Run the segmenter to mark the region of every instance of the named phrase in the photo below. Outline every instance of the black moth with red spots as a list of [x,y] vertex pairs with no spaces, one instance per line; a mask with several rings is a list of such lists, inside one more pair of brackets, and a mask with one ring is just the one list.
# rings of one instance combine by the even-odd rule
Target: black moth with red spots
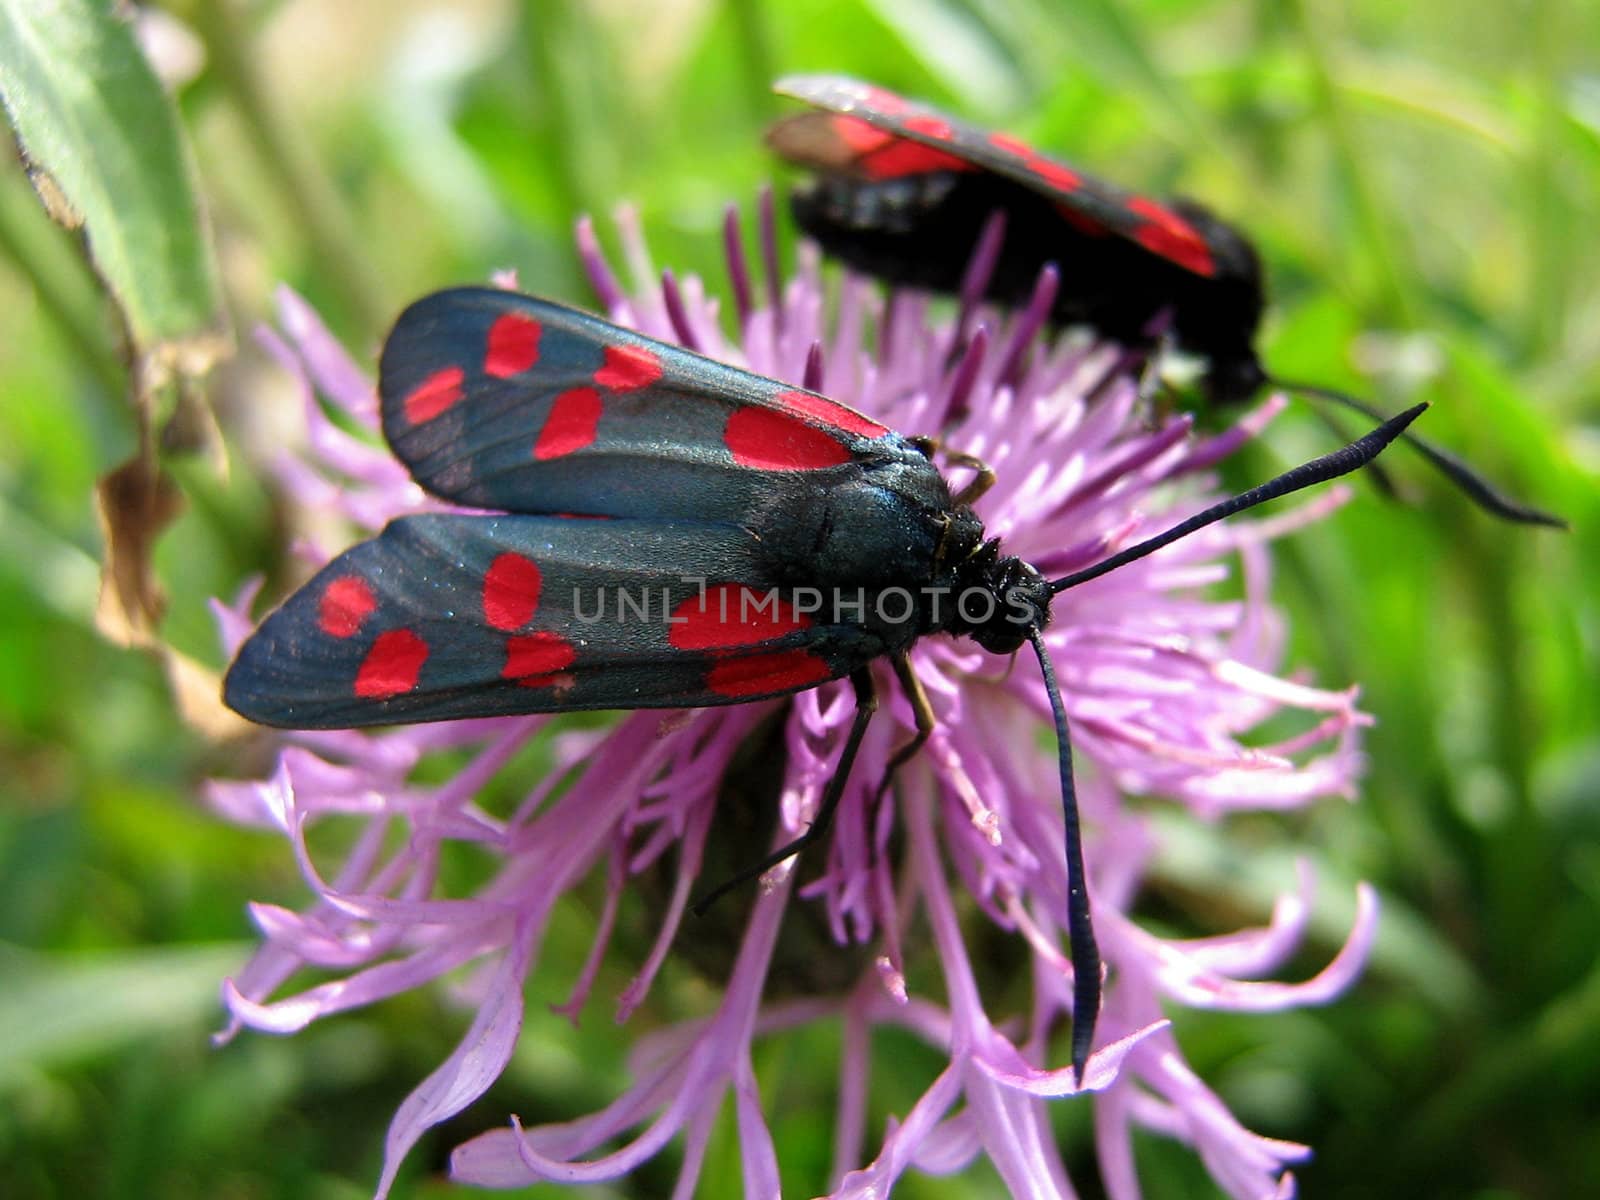
[[[947,487],[927,448],[828,398],[725,365],[550,302],[481,287],[440,292],[415,303],[400,317],[381,354],[380,391],[384,435],[419,483],[445,500],[497,512],[408,515],[337,557],[270,615],[240,649],[223,685],[226,703],[255,722],[305,730],[572,710],[719,706],[781,696],[849,676],[859,709],[810,831],[753,868],[751,875],[789,857],[826,829],[876,704],[871,662],[888,657],[919,714],[919,735],[895,759],[902,762],[933,728],[907,656],[917,637],[940,633],[967,636],[996,654],[1033,644],[1057,719],[1075,990],[1072,1055],[1081,1079],[1099,1006],[1101,969],[1089,917],[1065,715],[1043,638],[1053,595],[1146,554],[1226,515],[1363,466],[1422,410],[1407,412],[1352,445],[1232,499],[1074,575],[1051,581],[986,538],[980,518]],[[962,604],[969,592],[993,604]]]
[[[817,172],[812,184],[791,194],[791,208],[798,225],[829,254],[868,274],[899,285],[953,293],[964,288],[971,252],[997,213],[1005,222],[982,294],[1002,304],[1024,304],[1044,285],[1052,289],[1048,315],[1057,324],[1083,324],[1131,346],[1148,346],[1159,333],[1206,361],[1202,384],[1210,402],[1244,400],[1268,382],[1351,408],[1375,420],[1382,415],[1361,400],[1327,389],[1269,377],[1253,347],[1264,311],[1263,273],[1255,248],[1241,232],[1189,199],[1154,200],[1078,170],[1007,134],[983,130],[882,88],[842,76],[804,75],[779,79],[774,89],[817,109],[784,119],[769,131],[768,142],[780,156]],[[1564,527],[1564,520],[1502,495],[1459,458],[1408,433],[1405,439],[1484,510],[1509,521]],[[1051,264],[1060,269],[1044,284],[1040,273]]]
[[[846,582],[872,593],[930,575],[941,545],[950,564],[967,563],[980,531],[941,517],[953,511],[951,495],[925,454],[874,421],[819,395],[751,375],[557,305],[495,289],[463,289],[430,296],[403,313],[383,352],[380,383],[383,429],[394,451],[424,488],[457,503],[516,515],[431,514],[405,518],[338,559],[273,617],[243,650],[228,682],[228,702],[254,719],[298,729],[564,709],[713,705],[779,695],[848,674],[864,661],[901,650],[927,625],[911,612],[898,624],[834,622],[795,608],[781,590]],[[917,530],[886,549],[875,530],[909,523]]]
[[879,278],[931,290],[953,292],[961,286],[972,247],[993,212],[1004,214],[1006,230],[985,293],[1002,304],[1027,301],[1046,262],[1062,267],[1051,314],[1059,324],[1083,323],[1126,343],[1143,343],[1159,313],[1170,311],[1172,335],[1181,346],[1209,359],[1207,384],[1214,400],[1248,397],[1265,381],[1252,344],[1264,307],[1261,265],[1249,240],[1191,200],[1156,201],[1086,174],[1006,134],[984,130],[873,85],[838,76],[794,76],[779,80],[774,89],[818,108],[780,121],[768,134],[769,144],[784,158],[819,172],[812,186],[792,194],[791,207],[799,226],[829,253]]

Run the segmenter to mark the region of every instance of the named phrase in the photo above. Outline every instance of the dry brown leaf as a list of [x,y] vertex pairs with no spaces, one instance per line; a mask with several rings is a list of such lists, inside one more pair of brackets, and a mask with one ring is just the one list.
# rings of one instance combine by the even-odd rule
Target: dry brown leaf
[[154,576],[152,560],[157,537],[184,511],[185,499],[175,482],[146,455],[139,454],[100,479],[96,488],[97,510],[105,547],[96,623],[103,635],[124,646],[152,646],[165,604],[164,594]]

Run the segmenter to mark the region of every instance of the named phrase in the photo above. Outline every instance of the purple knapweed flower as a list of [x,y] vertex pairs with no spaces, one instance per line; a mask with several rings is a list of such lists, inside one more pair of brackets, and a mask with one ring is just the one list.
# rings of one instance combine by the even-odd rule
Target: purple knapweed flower
[[[634,1084],[603,1109],[556,1125],[510,1123],[455,1150],[453,1177],[482,1186],[599,1182],[626,1174],[673,1144],[682,1156],[675,1196],[694,1194],[712,1130],[731,1098],[748,1197],[779,1195],[779,1153],[764,1117],[752,1046],[813,1022],[839,1023],[833,1176],[803,1182],[834,1197],[884,1197],[906,1170],[946,1174],[986,1157],[1014,1196],[1072,1196],[1049,1120],[1053,1100],[1091,1090],[1101,1180],[1116,1200],[1139,1196],[1131,1140],[1135,1126],[1191,1146],[1227,1195],[1254,1198],[1292,1194],[1291,1164],[1309,1149],[1250,1133],[1185,1062],[1164,1009],[1275,1010],[1327,1001],[1355,977],[1375,933],[1375,898],[1363,886],[1347,944],[1318,976],[1301,984],[1252,981],[1282,966],[1306,930],[1313,883],[1307,868],[1264,928],[1187,941],[1156,935],[1128,915],[1159,844],[1143,796],[1202,820],[1350,794],[1361,765],[1355,695],[1279,676],[1283,623],[1268,602],[1269,540],[1328,511],[1345,493],[1336,487],[1287,512],[1214,526],[1057,598],[1048,635],[1074,733],[1096,928],[1109,975],[1096,1050],[1080,1090],[1062,1041],[1072,997],[1057,764],[1040,739],[1051,715],[1038,670],[941,635],[920,640],[911,655],[938,717],[937,731],[879,807],[872,800],[888,759],[914,728],[909,704],[883,670],[883,710],[868,734],[827,844],[723,903],[723,920],[749,908],[704,1012],[638,1038],[630,1060]],[[633,711],[606,729],[574,729],[543,716],[466,721],[385,731],[289,733],[270,779],[210,784],[210,800],[226,817],[286,834],[315,900],[304,912],[254,905],[263,947],[223,991],[231,1024],[282,1034],[471,966],[459,991],[476,1014],[455,1052],[400,1105],[388,1133],[380,1197],[420,1134],[479,1098],[509,1062],[530,994],[577,1020],[613,943],[625,889],[648,886],[653,943],[614,1006],[620,1024],[644,1001],[681,927],[691,892],[721,882],[702,862],[753,772],[729,766],[781,718],[782,740],[753,771],[778,797],[778,841],[802,831],[833,769],[854,702],[843,680],[780,702],[671,713]],[[761,215],[766,294],[756,297],[734,213],[725,232],[737,337],[730,340],[699,280],[655,273],[632,214],[618,215],[633,288],[618,284],[587,221],[578,230],[582,260],[611,319],[764,374],[814,387],[902,431],[930,434],[995,468],[1000,482],[977,504],[987,529],[1050,576],[1070,572],[1198,511],[1218,497],[1210,467],[1254,435],[1282,406],[1272,399],[1220,436],[1196,438],[1185,415],[1146,425],[1128,361],[1117,348],[1045,333],[1056,276],[1047,270],[1029,307],[1004,317],[975,305],[1000,232],[988,230],[954,320],[934,319],[922,299],[845,277],[830,304],[813,253],[803,247],[798,277],[780,281],[769,197]],[[377,427],[373,386],[296,294],[282,292],[279,331],[261,340],[303,390],[306,438],[273,460],[279,482],[305,511],[374,531],[390,518],[435,506],[380,445],[341,426]],[[880,1130],[866,1127],[874,1030],[889,1025],[927,1044],[946,1062],[912,1106]],[[845,964],[852,943],[869,951],[844,987],[769,989],[786,912],[801,905],[819,915]],[[595,943],[584,963],[539,961],[555,906],[597,872],[606,883]],[[476,797],[530,739],[545,739],[553,769],[508,817],[494,816]],[[467,843],[493,864],[473,894],[448,894],[438,868],[449,843]],[[342,863],[319,863],[306,845],[307,827],[336,818],[356,825]],[[1010,940],[1026,980],[985,980],[977,940]],[[250,629],[251,592],[216,610],[230,653]],[[466,764],[442,784],[417,782],[412,767],[446,747]],[[1287,713],[1300,731],[1273,745],[1247,740],[1264,720]],[[305,967],[328,981],[285,995],[282,985]],[[1239,599],[1213,599],[1208,586],[1237,574]]]

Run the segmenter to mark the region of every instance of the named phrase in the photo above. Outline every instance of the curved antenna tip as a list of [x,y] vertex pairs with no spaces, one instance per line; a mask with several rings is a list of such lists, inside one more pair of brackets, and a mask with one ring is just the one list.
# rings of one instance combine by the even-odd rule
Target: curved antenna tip
[[[1569,528],[1567,521],[1556,515],[1512,499],[1492,485],[1462,458],[1413,434],[1405,434],[1404,439],[1408,443],[1476,505],[1493,516],[1512,523],[1535,525],[1564,530]],[[1265,380],[1269,385],[1314,399],[1335,403],[1373,419],[1383,419],[1381,410],[1355,397],[1335,389],[1268,376]]]

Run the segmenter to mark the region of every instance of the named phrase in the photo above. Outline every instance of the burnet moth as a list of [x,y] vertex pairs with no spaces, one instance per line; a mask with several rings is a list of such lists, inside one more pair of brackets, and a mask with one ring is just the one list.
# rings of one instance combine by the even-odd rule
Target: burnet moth
[[[1272,378],[1253,348],[1265,305],[1263,274],[1257,250],[1241,232],[1190,199],[1157,201],[1083,172],[1004,133],[990,132],[879,87],[838,75],[796,75],[778,80],[775,91],[813,105],[814,110],[783,119],[769,131],[768,142],[781,157],[817,172],[812,184],[791,194],[791,207],[798,225],[829,254],[869,274],[900,285],[952,293],[963,289],[973,246],[993,237],[982,293],[1003,304],[1024,304],[1041,287],[1054,292],[1045,305],[1057,324],[1085,324],[1129,346],[1148,345],[1157,332],[1206,362],[1202,383],[1208,401],[1242,401],[1267,383],[1349,408],[1377,421],[1383,415],[1365,402],[1335,390]],[[1457,456],[1407,433],[1406,440],[1484,510],[1508,521],[1566,527],[1562,519],[1504,496]]]
[[997,655],[1032,645],[1048,691],[1058,739],[1075,990],[1071,1058],[1081,1080],[1100,1003],[1101,965],[1090,920],[1065,712],[1044,637],[1054,595],[1146,555],[1218,519],[1364,466],[1423,410],[1411,409],[1341,450],[1301,466],[1074,574],[1052,580],[1001,549],[969,506],[988,474],[955,496],[933,461],[933,443],[905,437],[820,394],[749,373],[548,301],[490,288],[461,288],[423,297],[402,314],[382,350],[379,386],[384,437],[420,485],[449,502],[494,512],[407,515],[335,558],[269,616],[241,647],[223,685],[226,704],[252,721],[285,728],[322,729],[542,712],[716,706],[780,697],[849,677],[858,703],[847,739],[809,830],[706,898],[788,859],[825,832],[877,703],[871,663],[887,658],[917,715],[917,735],[893,757],[890,772],[922,746],[934,722],[907,655],[916,638],[940,633],[969,638]]

